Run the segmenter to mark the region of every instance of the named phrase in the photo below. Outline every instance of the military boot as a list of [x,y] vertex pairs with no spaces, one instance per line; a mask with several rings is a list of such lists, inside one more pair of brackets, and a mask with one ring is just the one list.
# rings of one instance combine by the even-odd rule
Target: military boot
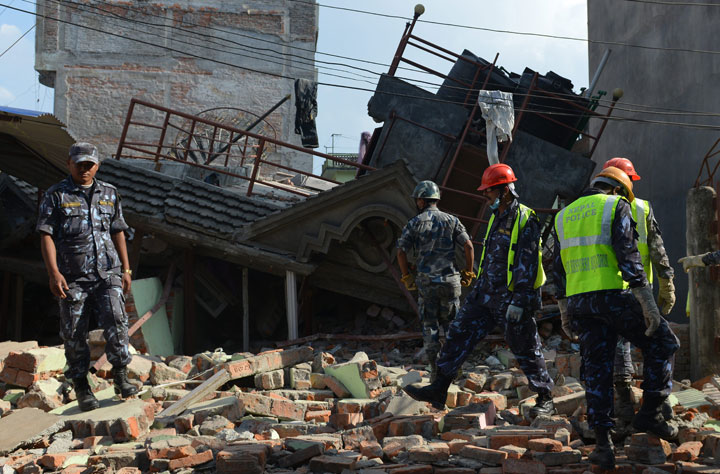
[[674,411],[668,397],[661,405],[661,413],[664,419],[667,421],[671,420],[674,416]]
[[127,367],[117,367],[113,369],[114,381],[114,389],[116,394],[120,394],[122,398],[127,398],[131,396],[136,394],[138,391],[137,387],[129,382],[127,375]]
[[92,392],[88,382],[87,377],[82,377],[84,378],[73,379],[73,383],[79,408],[83,411],[90,411],[99,408],[99,402]]
[[538,394],[535,405],[530,409],[530,417],[533,418],[537,417],[539,415],[552,415],[556,413],[552,396],[550,392],[546,392]]
[[445,375],[438,369],[435,381],[426,386],[421,387],[416,384],[409,385],[403,388],[406,393],[415,400],[427,402],[431,403],[434,408],[441,410],[445,409],[445,402],[447,398],[447,392],[449,387],[452,382],[453,378]]
[[610,470],[615,468],[615,459],[614,446],[612,441],[609,427],[595,427],[596,447],[594,451],[587,456],[591,463],[599,465],[603,469]]
[[618,419],[626,423],[632,423],[635,414],[633,401],[632,388],[630,383],[625,381],[616,381],[614,385],[615,391],[615,414]]
[[673,440],[677,438],[678,432],[677,427],[669,425],[663,416],[660,406],[665,398],[655,397],[649,397],[645,396],[643,402],[642,406],[635,417],[633,422],[633,426],[637,431],[651,433],[661,438],[668,440]]

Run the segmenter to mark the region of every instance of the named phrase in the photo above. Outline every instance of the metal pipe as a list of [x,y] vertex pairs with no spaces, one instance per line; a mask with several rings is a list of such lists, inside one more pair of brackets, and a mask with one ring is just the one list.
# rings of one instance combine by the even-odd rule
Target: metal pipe
[[586,98],[590,98],[593,91],[598,81],[601,74],[605,67],[609,57],[612,51],[611,49],[606,49],[605,53],[604,53],[593,77],[588,88],[585,93]]

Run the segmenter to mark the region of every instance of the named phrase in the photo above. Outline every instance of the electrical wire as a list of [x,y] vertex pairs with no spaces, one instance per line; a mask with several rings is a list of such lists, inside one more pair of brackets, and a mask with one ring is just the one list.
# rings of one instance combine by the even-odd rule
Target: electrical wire
[[[7,7],[5,8],[1,11],[0,10],[0,15],[2,15],[7,9]],[[12,2],[13,4],[15,0],[10,0],[9,4],[12,5]]]
[[20,42],[20,40],[28,34],[31,30],[35,28],[34,24],[26,31],[14,42],[6,49],[1,53],[0,52],[0,57],[1,57],[13,48],[16,44]]
[[[199,59],[201,59],[235,68],[286,79],[295,80],[293,78],[282,74],[259,70],[242,66],[227,62],[201,56],[188,52],[165,46],[158,45],[142,40],[135,38],[127,37],[120,34],[106,31],[85,25],[74,23],[70,21],[56,18],[10,6],[4,5],[14,10],[86,29],[125,39],[131,41],[182,54]],[[614,116],[609,118],[609,120],[618,120],[631,121],[639,123],[646,123],[672,125],[703,129],[720,129],[720,126],[704,124],[693,124],[681,122],[673,122]],[[319,85],[366,92],[374,92],[376,90],[347,85],[330,83],[318,82]],[[443,99],[432,97],[413,96],[408,94],[390,93],[383,94],[438,102],[455,103]],[[564,115],[577,116],[578,114],[559,113],[550,111],[535,109],[528,109],[527,112],[538,112],[547,115],[553,115],[560,116]]]
[[[663,51],[697,53],[719,55],[720,51],[682,48],[660,47],[634,44],[614,41],[594,40],[584,38],[529,32],[489,28],[483,27],[418,19],[417,22],[422,23],[466,29],[524,36],[530,36],[546,38],[606,45],[618,46]],[[319,7],[339,10],[375,16],[411,21],[412,18],[369,11],[337,6],[321,4],[317,3]],[[316,4],[315,2],[304,0],[289,0],[297,3]]]
[[[617,110],[623,110],[631,112],[642,112],[663,115],[683,115],[706,116],[718,116],[720,114],[708,112],[697,112],[637,104],[623,102],[622,105],[616,105]],[[442,85],[428,81],[418,79],[396,76],[398,78],[411,82],[425,85],[426,87],[452,89],[474,92],[480,89],[470,89],[463,87],[452,86],[448,84]],[[93,6],[92,7],[109,14],[118,19],[130,22],[139,23],[161,28],[171,28],[185,33],[185,29],[167,25],[162,25],[130,19],[117,14],[111,11],[106,10]],[[286,53],[266,48],[260,48],[251,46],[230,40],[224,39],[223,40],[242,46],[244,50],[251,49],[256,49],[262,51],[269,51],[279,55],[288,56],[308,60],[308,58],[290,53]],[[379,76],[381,73],[358,67],[346,64],[314,60],[317,62],[338,65],[364,71]],[[657,108],[665,110],[663,111],[639,111],[625,106],[634,106],[648,108]],[[198,35],[205,38],[210,38],[214,44],[221,44],[216,41],[214,36],[191,31],[191,35]],[[335,70],[355,75],[364,79],[375,79],[368,76],[356,74],[352,72],[333,68],[327,68],[325,69]],[[73,5],[77,8],[83,5],[67,0],[49,0],[58,3],[65,3]],[[571,99],[577,99],[578,96],[573,94],[564,94],[555,92],[555,95],[559,95]],[[236,34],[233,32],[218,28],[213,28],[203,25],[202,27],[224,32],[230,34]],[[146,12],[139,12],[143,15],[165,19],[167,18],[159,15],[153,15]],[[351,80],[357,80],[352,78],[326,73],[321,71],[322,74],[327,74],[333,77],[338,77]],[[608,104],[612,101],[605,99],[596,99],[601,104]],[[183,24],[195,26],[201,26],[196,24],[183,20]],[[249,35],[244,35],[237,33],[241,36],[258,39]],[[365,61],[359,59],[346,57],[349,59],[357,61]],[[302,64],[314,66],[312,63],[303,62]],[[27,0],[22,0],[27,3],[34,4],[34,2]],[[102,16],[107,16],[99,13],[87,12]],[[254,59],[260,59],[255,56],[245,56]],[[103,2],[104,4],[116,6],[107,2]],[[404,69],[416,71],[416,69],[404,68]],[[311,50],[299,48],[305,51],[313,51]],[[417,71],[423,73],[430,74],[425,71]],[[520,93],[514,93],[516,95],[525,95]],[[183,37],[189,37],[186,33]],[[281,43],[270,42],[274,44],[279,44]],[[181,43],[189,44],[186,41]],[[322,70],[323,66],[317,69]],[[131,9],[126,8],[127,12]],[[275,61],[274,64],[280,64]]]

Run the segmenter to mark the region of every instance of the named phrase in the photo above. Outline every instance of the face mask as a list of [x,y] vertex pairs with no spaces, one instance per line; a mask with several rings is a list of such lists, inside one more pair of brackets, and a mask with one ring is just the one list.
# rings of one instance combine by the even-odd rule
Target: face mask
[[500,199],[498,196],[493,203],[489,205],[489,208],[494,211],[494,210],[498,209],[498,208],[500,204]]

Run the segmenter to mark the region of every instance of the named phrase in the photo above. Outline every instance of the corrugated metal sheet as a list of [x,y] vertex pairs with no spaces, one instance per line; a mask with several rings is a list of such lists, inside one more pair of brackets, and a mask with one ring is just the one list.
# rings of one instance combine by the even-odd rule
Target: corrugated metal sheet
[[66,165],[69,148],[75,140],[67,131],[64,124],[52,115],[18,109],[0,108],[0,170],[41,188],[46,188],[63,178],[67,174]]

